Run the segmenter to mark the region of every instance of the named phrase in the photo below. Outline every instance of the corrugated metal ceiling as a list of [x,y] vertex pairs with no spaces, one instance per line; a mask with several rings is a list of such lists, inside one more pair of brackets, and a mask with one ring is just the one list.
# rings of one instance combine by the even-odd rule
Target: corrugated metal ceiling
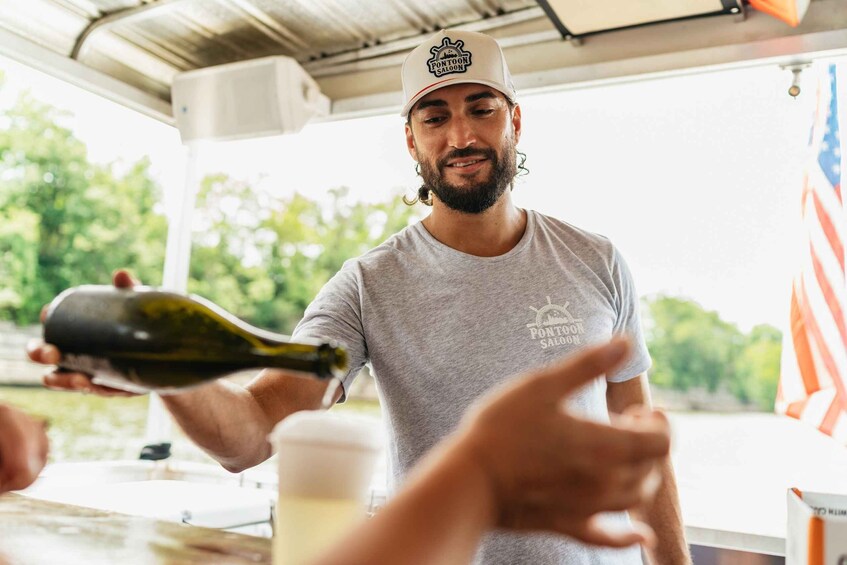
[[[530,75],[537,72],[610,62],[619,64],[636,56],[650,56],[737,42],[735,35],[749,40],[793,33],[786,26],[759,13],[745,21],[742,0],[658,0],[649,3],[624,0],[287,0],[0,0],[0,53],[10,54],[30,64],[55,56],[62,76],[103,75],[107,80],[98,90],[112,91],[115,83],[138,91],[147,100],[141,105],[169,104],[171,81],[178,72],[271,55],[287,55],[299,60],[334,101],[398,91],[396,67],[422,34],[457,26],[489,32],[503,43],[513,73]],[[846,0],[818,0],[817,27],[844,30],[844,17],[832,19]],[[656,22],[732,12],[736,14],[694,22],[655,25],[649,34],[633,28]],[[595,34],[626,27],[627,32],[617,32],[594,38]],[[579,38],[591,37],[582,48]],[[390,68],[392,74],[381,74],[376,71]]]
[[534,0],[430,0],[424,4],[410,0],[311,0],[307,2],[294,0],[36,0],[9,2],[0,1],[0,26],[54,51],[168,99],[171,80],[177,72],[270,55],[289,55],[303,63],[343,53],[380,45],[445,28],[534,8],[534,17],[542,17]]

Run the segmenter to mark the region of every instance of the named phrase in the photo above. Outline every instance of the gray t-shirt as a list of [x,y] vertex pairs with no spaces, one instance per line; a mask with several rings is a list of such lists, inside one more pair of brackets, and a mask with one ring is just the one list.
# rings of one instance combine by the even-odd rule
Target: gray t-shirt
[[[622,382],[646,371],[651,364],[641,330],[638,301],[628,268],[610,240],[529,210],[525,234],[514,248],[499,257],[476,257],[453,249],[434,239],[420,223],[410,226],[359,258],[349,260],[319,293],[294,331],[294,336],[336,340],[349,350],[351,369],[342,382],[346,393],[356,373],[369,361],[388,425],[388,454],[392,480],[395,485],[428,450],[455,428],[468,406],[487,391],[508,378],[571,354],[588,344],[603,342],[622,332],[630,335],[636,345],[633,357],[615,373],[606,376],[606,381]],[[476,562],[488,564],[641,564],[640,552],[636,547],[621,551],[591,548],[560,536],[498,532],[487,535]],[[585,417],[608,422],[604,379],[597,379],[572,397],[571,406]],[[614,514],[611,520],[627,520],[625,514]]]

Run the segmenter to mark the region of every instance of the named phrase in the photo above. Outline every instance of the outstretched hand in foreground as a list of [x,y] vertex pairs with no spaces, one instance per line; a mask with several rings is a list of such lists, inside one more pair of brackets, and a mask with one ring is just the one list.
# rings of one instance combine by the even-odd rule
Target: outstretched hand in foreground
[[667,419],[660,412],[632,409],[611,424],[590,421],[568,412],[565,401],[581,387],[614,369],[629,355],[630,345],[625,339],[617,338],[607,344],[588,349],[554,365],[515,378],[485,395],[464,417],[458,429],[429,453],[413,472],[404,487],[390,503],[320,561],[320,565],[382,563],[433,564],[470,562],[482,535],[493,528],[556,532],[590,544],[614,547],[654,543],[654,533],[646,524],[634,522],[630,529],[607,524],[600,513],[634,509],[650,501],[660,485],[660,467],[670,451],[670,431]]

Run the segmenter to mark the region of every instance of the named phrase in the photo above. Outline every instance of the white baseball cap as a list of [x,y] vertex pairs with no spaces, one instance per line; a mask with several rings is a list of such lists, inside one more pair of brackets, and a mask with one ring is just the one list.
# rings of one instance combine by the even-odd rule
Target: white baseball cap
[[416,103],[423,97],[434,90],[455,84],[468,83],[475,83],[489,86],[503,93],[510,101],[515,102],[516,94],[503,52],[498,43],[492,37],[476,32],[453,30],[442,30],[417,47],[406,57],[401,70],[404,95],[404,101],[401,116],[405,117]]

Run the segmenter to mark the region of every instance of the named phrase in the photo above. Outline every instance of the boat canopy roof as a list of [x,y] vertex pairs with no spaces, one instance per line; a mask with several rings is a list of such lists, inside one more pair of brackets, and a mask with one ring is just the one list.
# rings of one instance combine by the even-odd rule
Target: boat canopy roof
[[284,55],[296,59],[318,83],[331,102],[331,118],[397,111],[401,103],[399,67],[407,53],[425,36],[442,29],[459,28],[485,32],[500,40],[520,93],[755,64],[788,64],[847,54],[847,14],[843,0],[813,0],[802,23],[796,28],[747,5],[744,0],[664,0],[656,2],[621,0],[211,0],[0,0],[0,53],[172,124],[171,85],[175,75],[181,72],[274,55]]

